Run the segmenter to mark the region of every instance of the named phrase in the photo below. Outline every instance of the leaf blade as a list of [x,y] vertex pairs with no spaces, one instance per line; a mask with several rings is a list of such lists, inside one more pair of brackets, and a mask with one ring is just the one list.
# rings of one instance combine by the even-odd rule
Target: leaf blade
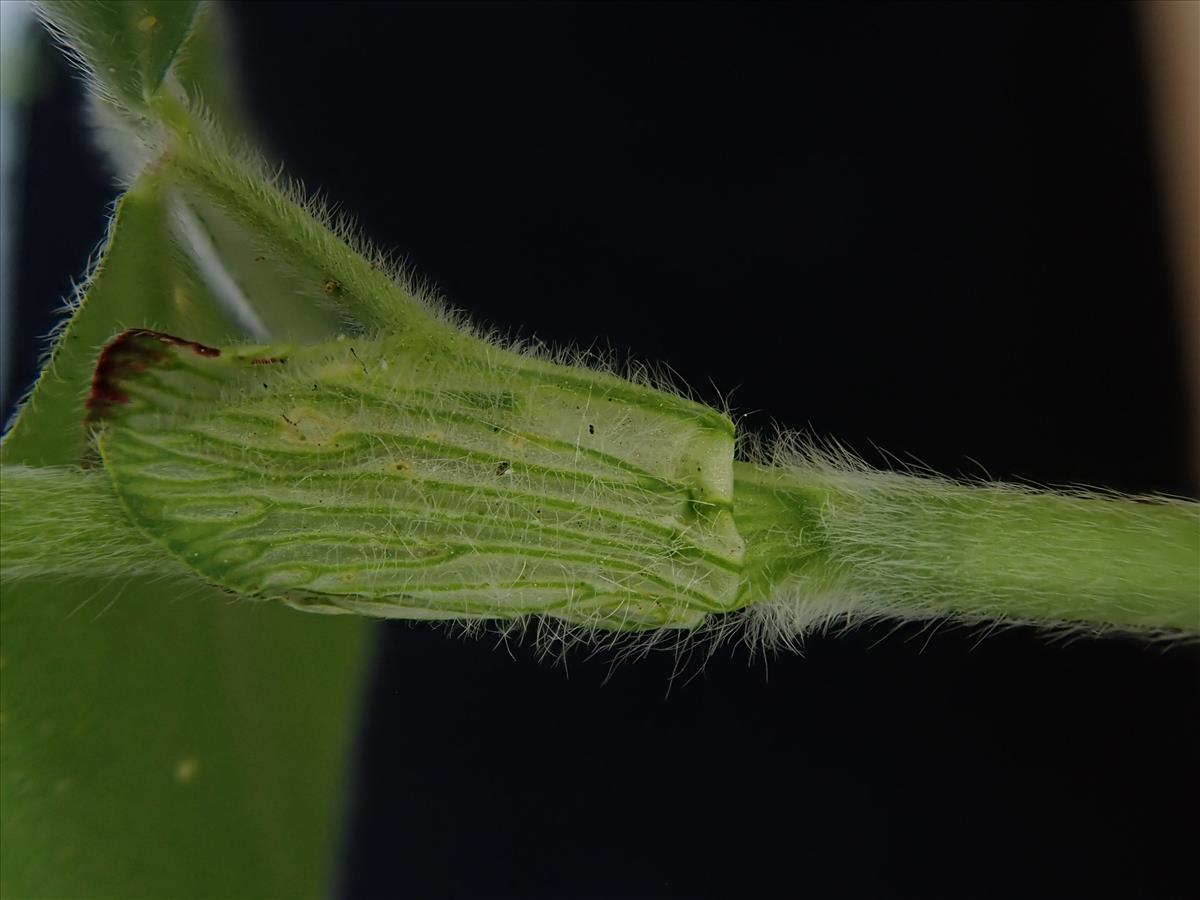
[[0,757],[0,841],[4,848],[5,896],[115,897],[315,896],[328,882],[345,747],[362,653],[363,631],[359,622],[305,616],[266,604],[229,604],[209,589],[174,591],[168,583],[141,580],[99,589],[92,580],[71,579],[6,586],[0,609],[4,667],[0,696],[5,728]]
[[[363,652],[364,625],[349,616],[338,622],[304,616],[266,604],[231,603],[223,592],[195,578],[148,578],[115,562],[119,578],[97,571],[90,578],[31,578],[5,586],[0,597],[0,712],[6,721],[0,755],[0,842],[4,849],[4,893],[16,896],[264,896],[321,894],[326,883],[349,718]],[[77,466],[89,446],[82,419],[99,348],[113,333],[133,323],[184,328],[215,342],[239,335],[238,327],[217,305],[172,237],[169,192],[150,172],[119,202],[106,250],[56,348],[53,358],[0,447],[5,464]],[[26,537],[53,541],[46,551],[69,555],[81,549],[61,536],[38,533]]]
[[85,68],[95,88],[112,103],[133,112],[147,112],[152,97],[160,88],[190,31],[200,6],[199,0],[141,0],[137,2],[100,2],[96,0],[44,0],[37,5],[39,15],[68,51]]
[[77,307],[57,339],[49,361],[0,444],[0,457],[6,462],[38,466],[79,464],[86,454],[87,440],[82,426],[85,400],[100,348],[118,329],[133,324],[174,328],[188,327],[205,340],[223,340],[240,333],[236,324],[220,308],[171,237],[169,205],[161,181],[152,174],[142,178],[118,202],[105,247],[91,276],[86,280]]

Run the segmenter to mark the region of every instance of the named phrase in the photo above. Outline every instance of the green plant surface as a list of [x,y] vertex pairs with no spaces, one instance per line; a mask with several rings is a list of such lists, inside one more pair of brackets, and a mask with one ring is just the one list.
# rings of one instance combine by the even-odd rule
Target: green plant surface
[[738,453],[731,418],[657,386],[634,382],[578,358],[547,358],[500,344],[433,301],[341,223],[274,176],[236,135],[237,107],[220,75],[220,21],[208,4],[47,4],[41,13],[88,73],[107,127],[103,139],[128,183],[98,262],[41,378],[0,449],[3,706],[3,892],[15,896],[286,896],[319,894],[326,882],[351,699],[361,663],[362,618],[297,615],[282,607],[416,619],[517,620],[536,614],[584,636],[632,631],[656,634],[747,625],[755,641],[785,644],[814,629],[873,618],[949,618],[1175,634],[1200,630],[1200,506],[1185,501],[1046,492],[870,471],[854,461],[779,442],[772,455]]
[[[189,581],[188,568],[162,553],[129,523],[115,495],[111,478],[100,469],[82,470],[75,467],[13,466],[0,466],[0,557],[7,581],[18,582],[28,579],[87,579],[98,585],[110,580],[126,581],[131,572],[158,583],[174,579],[177,584]],[[63,552],[63,547],[73,547],[76,552]]]
[[614,379],[546,378],[517,354],[443,355],[407,338],[217,350],[145,333],[127,333],[106,349],[97,386],[101,399],[93,408],[104,465],[133,521],[206,578],[243,595],[280,596],[296,604],[406,617],[550,615],[619,627],[695,626],[709,613],[735,608],[743,547],[732,516],[733,423],[703,406]]
[[149,173],[120,199],[110,230],[109,240],[99,256],[96,270],[85,285],[79,306],[56,341],[51,359],[9,430],[1,451],[4,462],[40,466],[81,464],[86,454],[87,436],[83,426],[84,404],[94,372],[99,349],[123,323],[143,323],[166,327],[185,327],[209,340],[218,340],[236,332],[236,326],[220,307],[171,236],[169,220],[170,212],[162,179]]
[[43,17],[66,47],[93,75],[92,86],[113,102],[135,112],[146,112],[170,71],[193,25],[200,3],[196,0],[138,0],[132,3],[113,0],[59,0],[41,6]]
[[[3,729],[0,747],[0,893],[15,897],[312,896],[327,885],[345,770],[346,743],[364,648],[363,624],[355,619],[327,622],[259,604],[234,603],[216,588],[118,549],[120,530],[109,518],[115,498],[77,467],[91,456],[82,417],[99,350],[112,335],[131,325],[180,330],[217,343],[246,335],[174,233],[178,204],[159,168],[147,169],[117,206],[108,241],[43,374],[1,447],[5,467],[3,555],[19,578],[4,582],[0,604],[0,713]],[[42,8],[99,74],[100,87],[118,117],[148,128],[136,115],[158,94],[197,9],[195,3],[78,3]],[[56,545],[63,567],[34,574],[19,564],[22,553],[44,547],[69,520],[85,528]],[[11,505],[21,485],[38,495],[36,530],[24,529]],[[332,322],[334,317],[292,309],[291,323]],[[105,558],[88,558],[87,534],[115,550]]]
[[159,577],[116,582],[110,576],[7,584],[0,609],[2,694],[3,895],[11,897],[255,897],[318,895],[328,883],[354,689],[360,668],[361,624],[351,619],[328,621],[261,604],[232,603],[209,588],[181,587],[176,579]]
[[842,620],[948,618],[1102,627],[1200,631],[1200,511],[1195,503],[1164,498],[1138,500],[1093,492],[1047,492],[1001,484],[963,485],[943,479],[867,471],[810,451],[771,468],[735,462],[738,529],[749,549],[744,575],[747,592],[774,599],[766,604],[780,640]]

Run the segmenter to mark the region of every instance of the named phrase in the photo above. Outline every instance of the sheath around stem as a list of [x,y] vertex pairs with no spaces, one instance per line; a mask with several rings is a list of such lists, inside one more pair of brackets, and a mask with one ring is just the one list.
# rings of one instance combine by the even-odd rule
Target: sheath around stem
[[318,345],[212,348],[155,332],[133,331],[114,339],[100,356],[88,417],[117,496],[138,529],[205,578],[244,596],[280,599],[304,608],[406,618],[509,618],[537,614],[608,629],[689,627],[738,605],[743,545],[732,520],[734,427],[728,418],[695,402],[586,369],[520,356],[465,335],[343,340]]

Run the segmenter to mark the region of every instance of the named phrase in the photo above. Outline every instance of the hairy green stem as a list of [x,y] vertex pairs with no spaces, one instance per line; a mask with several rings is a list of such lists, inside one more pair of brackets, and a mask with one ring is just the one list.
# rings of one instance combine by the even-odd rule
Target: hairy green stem
[[0,577],[6,582],[29,577],[109,578],[133,575],[182,579],[191,577],[186,566],[143,537],[119,506],[110,478],[101,470],[86,471],[69,467],[35,467],[0,465]]
[[1192,502],[1163,499],[1141,500],[1096,494],[1043,492],[1005,485],[965,485],[934,478],[868,471],[813,461],[781,469],[735,463],[735,520],[747,546],[744,587],[751,602],[775,596],[775,603],[791,603],[802,618],[877,615],[901,618],[957,617],[1044,623],[1080,623],[1138,628],[1200,630],[1200,506]]
[[[1200,507],[1185,501],[1039,492],[1003,485],[961,485],[938,479],[827,466],[811,461],[783,468],[734,463],[734,519],[746,547],[736,606],[748,606],[773,618],[771,638],[786,638],[829,623],[872,617],[899,619],[952,618],[1200,632]],[[5,466],[0,467],[0,574],[5,582],[26,577],[108,577],[146,574],[185,581],[195,577],[187,548],[237,546],[247,538],[233,522],[215,538],[191,537],[172,552],[138,530],[122,508],[108,476],[103,471]],[[399,595],[388,601],[385,589],[362,588],[362,609],[374,614],[428,617]],[[279,541],[272,553],[317,564],[320,547],[302,534]],[[594,533],[592,552],[619,565],[625,523],[613,523],[613,534]],[[349,528],[346,511],[330,508],[313,516],[310,523]],[[476,616],[504,616],[515,612],[500,591]],[[386,522],[389,504],[380,501],[378,510],[358,512],[355,520]],[[584,620],[587,602],[546,612]],[[576,554],[562,559],[587,559],[587,539],[575,538]],[[549,549],[530,544],[525,555],[531,565]],[[481,560],[491,554],[494,572],[496,547],[480,544]],[[539,530],[531,523],[519,525],[531,540]],[[344,594],[338,604],[354,609],[353,596]],[[531,585],[512,586],[514,601]],[[653,565],[654,548],[646,546],[647,565]],[[489,530],[506,527],[497,519]]]

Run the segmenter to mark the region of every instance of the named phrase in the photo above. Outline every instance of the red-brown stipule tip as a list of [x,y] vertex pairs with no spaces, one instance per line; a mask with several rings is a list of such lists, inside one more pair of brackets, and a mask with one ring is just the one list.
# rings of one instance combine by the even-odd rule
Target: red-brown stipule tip
[[91,425],[110,416],[116,406],[129,404],[130,398],[121,385],[123,381],[139,374],[166,358],[168,347],[186,348],[200,356],[211,358],[221,355],[218,349],[163,333],[145,329],[132,329],[124,332],[113,339],[101,350],[86,405],[85,425]]

